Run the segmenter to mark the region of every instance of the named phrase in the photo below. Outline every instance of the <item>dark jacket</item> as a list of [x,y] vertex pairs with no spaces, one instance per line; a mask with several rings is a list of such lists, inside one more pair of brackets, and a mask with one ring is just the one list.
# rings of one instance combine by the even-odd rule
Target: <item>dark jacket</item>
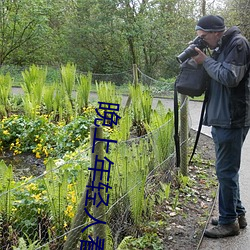
[[240,30],[236,27],[233,27],[225,32],[218,50],[214,50],[212,57],[207,57],[203,64],[205,69],[211,78],[208,95],[208,100],[205,117],[204,118],[204,125],[213,126],[217,126],[225,128],[238,128],[248,126],[250,126],[250,78],[249,74],[250,56],[250,47],[248,41],[240,34]]

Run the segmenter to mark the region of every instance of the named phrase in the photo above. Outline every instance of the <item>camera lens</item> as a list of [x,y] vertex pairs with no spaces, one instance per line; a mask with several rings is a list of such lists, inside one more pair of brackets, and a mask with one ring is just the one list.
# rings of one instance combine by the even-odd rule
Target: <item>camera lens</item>
[[181,54],[176,57],[178,62],[181,63],[182,63],[189,58],[199,54],[195,51],[195,47],[197,47],[201,50],[205,49],[207,46],[207,44],[201,37],[197,36],[192,42],[190,46],[185,49]]
[[179,63],[183,63],[185,61],[189,58],[194,56],[198,54],[195,50],[194,48],[197,46],[193,44],[192,43],[189,47],[184,50],[181,54],[177,56],[177,60]]

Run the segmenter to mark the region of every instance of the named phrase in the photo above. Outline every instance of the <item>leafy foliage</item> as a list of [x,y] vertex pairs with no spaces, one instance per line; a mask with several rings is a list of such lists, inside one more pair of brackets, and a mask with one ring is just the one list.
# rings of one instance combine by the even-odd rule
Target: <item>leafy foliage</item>
[[170,111],[166,112],[165,108],[162,103],[162,102],[159,101],[155,110],[152,111],[151,118],[151,123],[147,123],[146,122],[145,127],[148,133],[152,133],[150,137],[151,138],[154,151],[155,157],[159,163],[163,161],[170,155],[173,150],[174,144],[172,136],[173,134],[174,123],[173,116],[173,112],[169,110]]
[[[62,114],[68,112],[67,114],[75,112],[75,117],[70,118],[62,116],[58,123],[52,113],[44,115],[38,114],[33,117],[22,114],[6,117],[1,120],[0,129],[0,144],[2,152],[12,150],[14,155],[26,152],[34,152],[37,158],[44,157],[46,161],[46,170],[44,177],[34,182],[27,180],[18,182],[23,188],[10,192],[16,200],[14,200],[14,211],[7,210],[15,222],[13,238],[18,229],[29,225],[20,236],[26,240],[25,235],[29,235],[34,244],[40,244],[41,238],[46,242],[50,237],[55,238],[54,244],[62,246],[65,239],[56,236],[63,235],[69,228],[76,211],[78,202],[86,185],[88,160],[83,157],[87,155],[81,151],[89,144],[89,128],[96,116],[95,107],[88,105],[83,111],[81,115],[74,108],[75,101],[71,102],[69,93],[73,90],[70,85],[67,92],[64,87],[56,89],[68,97],[68,101],[71,105],[68,111],[64,103],[56,96],[57,92],[53,94],[53,104],[58,103],[56,99],[63,104],[56,109]],[[111,210],[114,203],[120,202],[115,208],[117,214],[122,214],[122,221],[128,226],[132,225],[138,229],[152,211],[154,201],[149,201],[148,196],[145,200],[147,184],[146,183],[149,173],[154,164],[158,164],[158,157],[168,157],[166,152],[170,153],[169,149],[162,150],[164,146],[163,140],[168,140],[172,129],[172,112],[166,112],[159,103],[155,114],[151,108],[152,98],[150,90],[142,91],[142,86],[138,85],[133,94],[134,109],[120,110],[121,118],[115,128],[104,129],[105,137],[120,140],[110,151],[110,158],[114,163],[110,184],[114,190],[109,205]],[[121,97],[116,93],[114,84],[103,82],[97,86],[100,101],[107,102],[116,102],[120,103]],[[113,225],[114,219],[112,213],[108,218],[111,225],[109,235],[110,245],[117,247],[121,239],[120,229],[116,231],[117,225]],[[135,117],[140,117],[137,122],[149,128],[149,133],[143,137],[131,139],[131,129],[135,123]],[[134,247],[147,246],[149,240],[145,238]],[[71,83],[75,75],[74,71],[69,70],[69,80]],[[159,139],[157,136],[151,139],[151,132],[160,133]],[[162,126],[167,130],[162,133],[157,130]],[[133,112],[141,112],[142,116],[134,116]],[[29,71],[25,79],[30,79],[32,75]],[[62,159],[55,162],[50,156]],[[12,239],[10,244],[19,245]],[[44,112],[52,106],[47,104]],[[4,196],[0,196],[0,200],[4,202]],[[48,93],[52,96],[52,89]],[[139,100],[140,106],[135,104]],[[37,229],[37,225],[44,230]],[[159,156],[155,153],[160,150]],[[34,67],[31,71],[37,71]]]
[[22,72],[24,83],[20,85],[24,91],[24,96],[23,100],[24,104],[24,109],[26,114],[31,117],[35,117],[37,114],[37,110],[39,114],[39,109],[41,105],[43,95],[43,91],[46,79],[47,72],[47,68],[43,69],[38,67],[34,65],[32,65],[29,69]]
[[0,204],[0,213],[2,213],[5,217],[6,221],[9,222],[12,208],[13,204],[13,196],[9,191],[13,188],[13,184],[14,180],[12,166],[7,167],[4,162],[3,160],[1,161],[0,162],[0,191],[1,195]]
[[92,77],[92,73],[88,72],[87,75],[80,74],[78,81],[79,82],[77,92],[77,105],[79,112],[84,108],[86,108],[88,107],[90,91],[91,89]]
[[[235,19],[240,19],[242,24],[247,16],[247,8],[239,8],[247,3],[241,1],[236,5],[226,1],[225,6],[236,6],[236,9],[223,9],[208,2],[203,5],[205,10],[199,10],[197,1],[193,0],[184,1],[176,0],[130,1],[88,0],[69,1],[65,0],[55,1],[36,0],[32,1],[24,0],[19,0],[14,3],[7,1],[2,1],[0,6],[3,11],[1,20],[0,31],[2,35],[0,58],[0,64],[7,64],[30,65],[34,63],[40,64],[61,65],[70,61],[77,65],[81,71],[103,73],[120,72],[131,68],[131,64],[137,64],[146,74],[155,78],[166,77],[174,77],[178,71],[178,64],[175,58],[195,36],[194,28],[197,18],[206,12],[219,14],[225,10]],[[242,29],[248,29],[244,25]]]
[[9,103],[8,98],[9,98],[11,91],[12,84],[12,80],[9,72],[5,75],[0,75],[0,117],[3,116],[7,116],[8,114],[9,108],[10,110]]
[[50,156],[61,155],[68,151],[72,151],[82,143],[88,141],[88,135],[90,126],[93,122],[93,118],[95,114],[91,115],[88,108],[83,116],[80,116],[68,124],[62,123],[56,124],[50,121],[49,116],[40,116],[35,119],[31,119],[27,117],[20,116],[20,117],[14,115],[8,118],[2,119],[0,130],[0,147],[2,151],[11,150],[14,155],[26,152],[34,152],[37,158]]

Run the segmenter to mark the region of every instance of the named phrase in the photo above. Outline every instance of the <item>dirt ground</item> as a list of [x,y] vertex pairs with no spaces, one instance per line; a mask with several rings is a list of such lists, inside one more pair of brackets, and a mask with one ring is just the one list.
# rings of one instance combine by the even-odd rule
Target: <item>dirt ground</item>
[[[173,210],[171,204],[166,204],[168,219],[168,224],[167,228],[162,228],[159,233],[162,237],[164,247],[163,250],[194,250],[199,248],[205,228],[211,212],[213,208],[217,191],[217,182],[214,165],[215,156],[214,151],[214,145],[212,139],[205,135],[201,134],[197,148],[197,153],[194,158],[194,162],[190,165],[188,174],[191,181],[192,182],[187,184],[185,188],[179,189],[179,200],[177,209]],[[195,132],[191,131],[191,141],[190,146],[192,149]]]

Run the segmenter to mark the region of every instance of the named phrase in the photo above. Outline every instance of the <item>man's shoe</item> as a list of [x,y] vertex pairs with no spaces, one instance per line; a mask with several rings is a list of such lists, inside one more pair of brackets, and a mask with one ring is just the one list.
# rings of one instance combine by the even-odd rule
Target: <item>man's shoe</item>
[[[247,223],[246,219],[245,214],[241,214],[243,215],[238,216],[238,221],[240,229],[244,229],[247,225]],[[211,220],[211,224],[216,226],[217,224],[218,226],[218,219],[216,218],[212,218]]]
[[239,227],[242,229],[244,229],[247,225],[247,223],[245,215],[243,214],[244,215],[240,215],[238,218]]
[[234,236],[239,235],[240,231],[238,222],[235,222],[231,224],[222,225],[224,224],[218,224],[218,225],[206,230],[205,229],[204,235],[210,238],[221,238],[230,236]]

